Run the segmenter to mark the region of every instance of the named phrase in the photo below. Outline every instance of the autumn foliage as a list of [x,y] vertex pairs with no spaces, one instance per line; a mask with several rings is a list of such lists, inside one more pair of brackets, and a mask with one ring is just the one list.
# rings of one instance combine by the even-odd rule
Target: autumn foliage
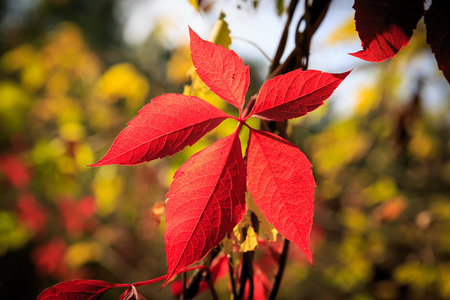
[[[343,74],[309,69],[309,53],[315,51],[311,40],[333,1],[305,1],[303,15],[296,20],[300,0],[288,4],[276,0],[277,13],[288,17],[266,79],[255,74],[254,61],[244,62],[230,47],[232,37],[222,12],[208,42],[189,27],[190,44],[169,50],[156,31],[136,61],[110,49],[98,56],[83,42],[82,29],[71,23],[62,23],[37,44],[25,43],[0,53],[0,155],[0,193],[2,200],[0,215],[0,261],[19,281],[1,277],[10,294],[24,295],[20,287],[35,283],[29,290],[41,300],[64,299],[142,299],[149,293],[188,300],[205,291],[216,300],[229,293],[233,299],[291,299],[294,292],[299,299],[334,297],[338,299],[445,299],[450,297],[450,243],[446,234],[450,225],[449,186],[448,118],[446,109],[430,113],[428,95],[444,95],[450,81],[450,11],[446,0],[354,0],[354,15],[343,33],[361,45],[343,52],[352,63],[345,64]],[[334,117],[331,106],[340,101],[327,101],[335,92],[358,98],[354,107],[344,106],[349,116]],[[362,77],[361,69],[377,70],[352,92],[340,85]],[[203,14],[209,14],[213,1],[188,1]],[[70,8],[70,19],[74,18],[72,2],[49,1],[48,7]],[[238,9],[258,9],[261,1],[253,1],[251,7],[239,0]],[[288,35],[294,33],[295,50],[289,50]],[[96,164],[94,157],[112,146]],[[425,61],[439,66],[424,69]],[[190,78],[181,95],[177,90]]]
[[[238,122],[236,131],[231,135],[218,141],[190,158],[174,175],[174,180],[167,195],[165,238],[167,258],[169,267],[166,282],[186,267],[200,260],[213,248],[241,221],[246,210],[245,195],[247,184],[255,202],[271,224],[282,234],[301,248],[312,264],[312,259],[309,247],[309,237],[312,225],[314,184],[310,162],[296,146],[274,135],[250,128],[244,121],[253,116],[276,121],[300,117],[320,106],[326,100],[349,73],[337,74],[297,70],[266,81],[254,102],[252,110],[248,110],[246,116],[242,113],[249,81],[248,69],[234,52],[201,39],[190,29],[192,58],[198,75],[212,91],[239,110],[239,118],[228,115],[197,97],[174,94],[166,94],[155,99],[144,107],[119,135],[106,155],[92,167],[113,164],[131,165],[171,155],[194,143],[228,117]],[[243,125],[249,128],[250,136],[245,163],[242,154],[239,133]]]

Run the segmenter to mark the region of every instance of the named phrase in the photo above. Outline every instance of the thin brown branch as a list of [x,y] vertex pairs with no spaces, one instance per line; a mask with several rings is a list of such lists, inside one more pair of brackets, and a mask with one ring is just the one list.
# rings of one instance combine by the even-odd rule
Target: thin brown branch
[[288,17],[286,21],[285,27],[282,34],[278,47],[270,68],[269,74],[270,74],[279,66],[281,57],[285,51],[287,40],[289,34],[289,30],[290,26],[295,10],[298,3],[298,0],[292,0],[290,3],[288,10]]
[[289,240],[285,239],[285,240],[282,252],[280,256],[278,273],[277,273],[275,281],[272,290],[268,299],[271,300],[277,299],[276,298],[281,282],[284,272],[289,250],[289,244],[290,244]]
[[234,276],[234,269],[231,262],[231,257],[228,257],[228,264],[229,270],[230,282],[232,290],[233,295],[233,299],[237,299],[238,297],[237,291],[236,288],[236,284]]
[[218,294],[217,293],[214,287],[214,285],[213,281],[211,277],[211,273],[209,272],[208,272],[205,277],[206,280],[210,290],[212,298],[215,300],[219,300]]

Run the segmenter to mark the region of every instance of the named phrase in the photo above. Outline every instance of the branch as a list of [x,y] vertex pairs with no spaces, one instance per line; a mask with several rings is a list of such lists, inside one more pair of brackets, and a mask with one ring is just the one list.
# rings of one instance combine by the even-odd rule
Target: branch
[[[217,256],[218,252],[213,249],[208,254],[202,262],[201,268],[196,269],[192,275],[191,276],[184,292],[180,297],[180,300],[191,299],[198,293],[201,280],[205,278],[205,270],[208,270],[206,274],[206,276],[209,272],[209,269],[210,266],[213,259]],[[213,291],[210,292],[213,293]]]
[[[310,46],[312,37],[322,22],[328,10],[331,0],[317,0],[311,1],[305,0],[304,4],[305,8],[304,15],[300,17],[296,25],[295,36],[295,47],[284,62],[280,64],[280,60],[284,53],[289,29],[298,0],[292,0],[289,7],[288,14],[288,18],[282,35],[280,39],[279,45],[268,74],[267,79],[301,68],[305,71],[308,67]],[[282,253],[280,257],[278,272],[269,299],[276,299],[277,295],[284,271],[287,259],[289,247],[289,240],[285,239]],[[276,133],[287,140],[287,122],[261,121],[260,128],[269,132]],[[304,21],[305,25],[303,31],[300,30]]]
[[298,4],[298,0],[292,0],[290,3],[288,10],[288,16],[283,33],[282,34],[278,47],[270,68],[269,74],[271,74],[278,66],[280,62],[280,60],[285,50],[285,48],[289,32],[290,25],[297,5]]
[[231,262],[231,257],[229,257],[227,258],[228,262],[229,272],[231,288],[232,288],[233,298],[231,299],[238,299],[238,296],[236,288],[236,284],[234,276],[234,269]]
[[280,258],[279,263],[279,267],[278,272],[276,276],[275,282],[273,286],[272,290],[268,299],[271,300],[277,299],[276,298],[284,271],[288,255],[289,245],[290,244],[289,240],[285,239],[285,240],[282,252]]

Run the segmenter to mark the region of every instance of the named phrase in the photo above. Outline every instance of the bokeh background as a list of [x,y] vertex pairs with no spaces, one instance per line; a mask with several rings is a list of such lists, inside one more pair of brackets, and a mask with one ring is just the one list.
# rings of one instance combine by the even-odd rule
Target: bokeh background
[[[250,67],[252,80],[249,95],[256,93],[266,75],[269,62],[249,41],[256,43],[271,57],[276,49],[285,19],[283,1],[201,1],[201,14],[186,0],[157,1],[147,0],[2,0],[0,6],[0,294],[5,299],[34,299],[44,289],[63,280],[86,278],[125,283],[140,281],[164,275],[166,270],[163,238],[164,200],[174,172],[191,155],[235,129],[225,123],[195,145],[172,157],[136,166],[87,167],[106,153],[114,138],[143,105],[164,92],[195,92],[222,109],[235,113],[227,104],[189,80],[193,78],[188,46],[188,25],[207,39],[221,11],[225,12],[233,42],[231,46]],[[292,246],[288,265],[278,299],[450,299],[450,87],[442,75],[426,42],[424,23],[420,22],[409,45],[392,60],[378,64],[366,63],[348,55],[361,49],[354,27],[352,1],[333,1],[324,23],[313,39],[310,68],[331,72],[353,71],[323,108],[290,123],[289,136],[311,160],[317,184],[312,242],[314,268],[310,266],[298,249]],[[170,286],[159,291],[159,283],[139,289],[147,299],[173,299]],[[226,277],[218,281],[218,291],[226,299],[227,284]],[[254,263],[263,268],[271,265],[261,256]],[[122,290],[105,294],[104,299],[116,299]],[[267,268],[267,278],[272,281],[272,268]],[[209,299],[208,291],[199,297]]]

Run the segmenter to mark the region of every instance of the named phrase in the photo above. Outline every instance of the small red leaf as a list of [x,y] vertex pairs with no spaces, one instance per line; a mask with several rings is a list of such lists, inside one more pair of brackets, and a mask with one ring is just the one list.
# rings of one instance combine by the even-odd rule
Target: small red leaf
[[442,70],[445,77],[450,84],[450,7],[448,1],[444,0],[433,0],[433,1],[429,9],[425,14],[425,20],[427,32],[427,42],[431,47],[432,51],[435,55],[439,69]]
[[278,76],[265,82],[260,91],[251,114],[264,119],[279,121],[300,117],[317,108],[322,105],[325,100],[329,98],[334,91],[350,72],[350,71],[338,74],[334,74],[313,70],[304,71],[299,69],[283,75]]
[[202,39],[190,28],[190,45],[192,61],[196,69],[197,74],[210,89],[221,98],[239,109],[241,114],[245,100],[245,96],[249,83],[249,69],[234,51],[225,48]]
[[376,62],[380,62],[393,57],[402,47],[407,45],[417,24],[424,12],[424,7],[423,0],[355,0],[354,8],[355,12],[356,29],[362,42],[363,50],[350,54],[354,56],[367,61]]
[[311,168],[311,164],[304,154],[293,144],[271,133],[251,129],[249,145],[247,149],[248,188],[256,204],[267,219],[282,235],[295,244],[304,252],[311,264],[312,260],[309,244],[309,238],[313,220],[314,190],[315,184]]
[[38,296],[37,300],[63,300],[67,299],[80,300],[94,300],[99,298],[103,294],[107,291],[116,285],[104,281],[96,280],[74,280],[72,281],[68,281],[57,284],[45,290]]
[[213,129],[229,116],[225,113],[199,98],[192,96],[188,96],[177,94],[165,94],[152,100],[151,103],[147,104],[139,111],[137,116],[130,121],[127,126],[116,138],[112,146],[103,158],[99,161],[91,166],[96,167],[109,164],[132,165],[175,154],[180,151],[185,147],[193,144],[208,132]]
[[168,267],[166,282],[186,267],[200,260],[225,237],[242,218],[245,210],[245,198],[246,182],[245,167],[242,155],[240,142],[237,132],[216,142],[193,156],[175,173],[173,182],[167,195],[165,238]]

